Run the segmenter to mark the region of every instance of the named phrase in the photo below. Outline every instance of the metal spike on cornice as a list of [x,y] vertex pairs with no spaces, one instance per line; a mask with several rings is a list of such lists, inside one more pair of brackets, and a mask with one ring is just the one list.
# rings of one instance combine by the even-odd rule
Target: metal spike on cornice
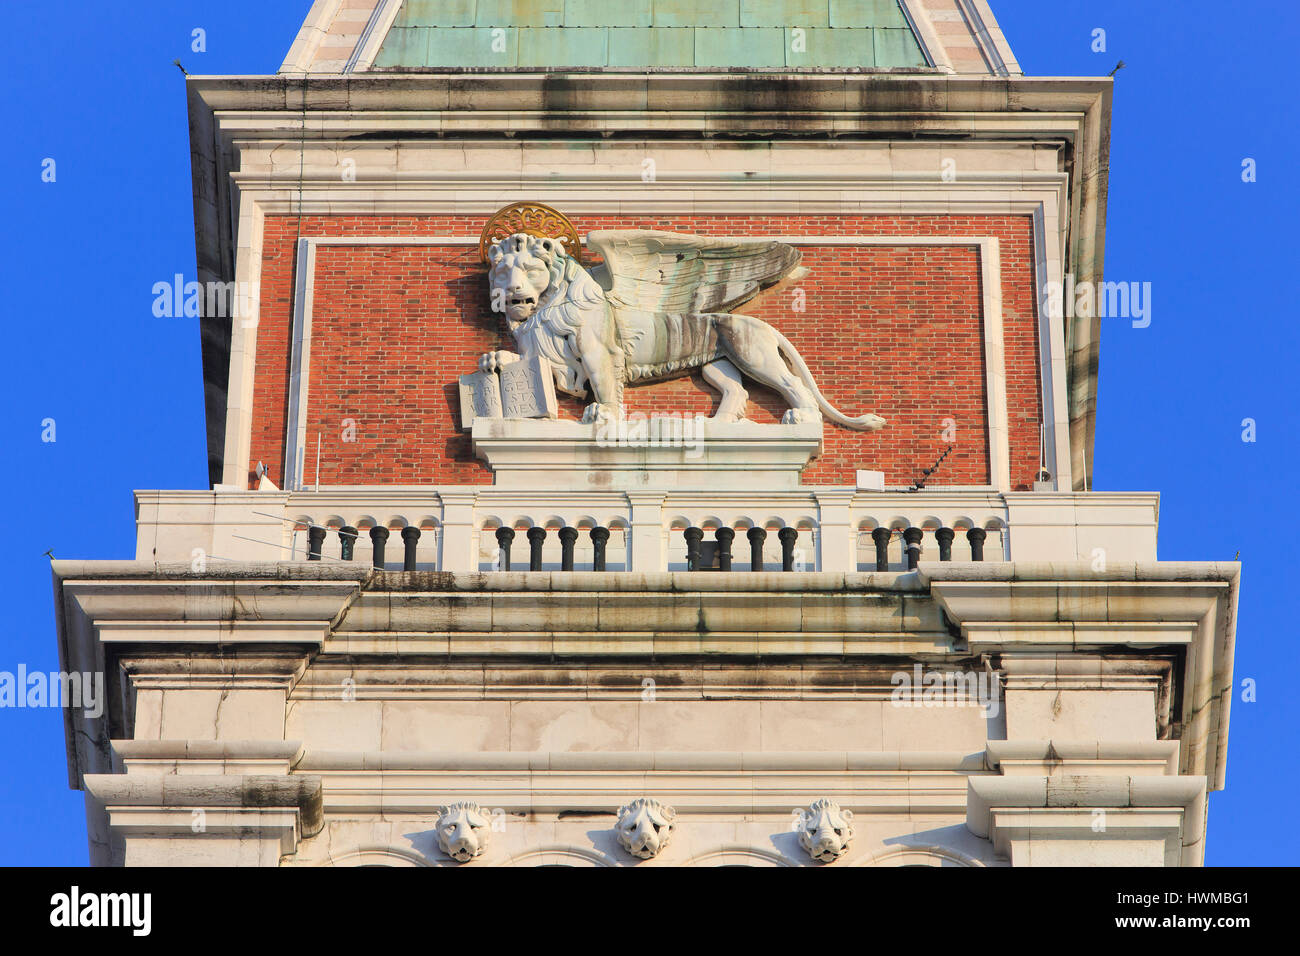
[[1126,66],[1126,62],[1121,59],[1114,68],[1108,75],[1108,76],[1113,78],[1120,70]]
[[187,77],[190,75],[188,73],[185,69],[181,63],[181,62],[178,58],[173,60],[174,65]]

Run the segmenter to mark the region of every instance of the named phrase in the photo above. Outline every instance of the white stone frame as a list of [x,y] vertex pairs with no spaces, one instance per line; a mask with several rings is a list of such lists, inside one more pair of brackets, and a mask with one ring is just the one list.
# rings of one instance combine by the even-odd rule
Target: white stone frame
[[[991,483],[985,487],[1002,492],[1011,491],[1009,424],[1006,393],[1005,344],[1003,329],[1000,242],[994,237],[944,236],[812,236],[779,235],[766,237],[798,246],[945,246],[972,247],[978,250],[982,292],[981,311],[987,405],[987,451]],[[283,488],[288,491],[305,491],[304,457],[307,450],[306,415],[309,394],[311,334],[317,246],[475,246],[478,238],[441,236],[419,237],[366,236],[362,237],[300,237],[297,247],[296,277],[292,316],[292,341],[284,461]]]
[[[1037,299],[1042,418],[1046,433],[1042,460],[1059,490],[1073,488],[1064,319],[1047,308],[1046,284],[1062,281],[1070,211],[1069,174],[1055,170],[1055,154],[1034,168],[997,171],[978,157],[978,146],[891,144],[880,150],[881,158],[896,171],[766,173],[758,181],[719,167],[685,173],[662,172],[651,186],[612,166],[615,157],[552,173],[512,172],[511,154],[527,144],[489,144],[502,155],[500,172],[411,171],[411,161],[392,150],[377,168],[374,155],[367,155],[365,181],[344,182],[338,176],[340,158],[349,151],[382,147],[334,140],[308,141],[302,190],[294,180],[301,163],[295,154],[292,164],[273,156],[274,143],[235,141],[245,156],[244,169],[230,174],[239,201],[237,280],[259,288],[264,221],[266,215],[408,216],[453,214],[486,217],[521,194],[560,208],[571,215],[618,213],[651,216],[687,212],[699,214],[966,215],[1028,216],[1031,220]],[[251,448],[257,315],[233,325],[222,484],[245,488]],[[966,164],[955,182],[944,182],[934,173],[944,155],[958,155]],[[627,145],[640,155],[681,145],[648,140]],[[370,127],[363,114],[350,124],[359,133]],[[600,142],[578,144],[591,151],[612,148]],[[417,112],[409,121],[413,130],[425,122]],[[463,149],[416,144],[409,149]],[[1034,130],[1012,127],[1029,139]],[[300,149],[301,141],[279,141]]]

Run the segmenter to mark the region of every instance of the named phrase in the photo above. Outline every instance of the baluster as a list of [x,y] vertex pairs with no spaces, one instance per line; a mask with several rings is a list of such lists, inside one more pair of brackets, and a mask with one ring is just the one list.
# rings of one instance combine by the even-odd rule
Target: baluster
[[872,530],[872,537],[876,551],[876,571],[889,571],[889,556],[888,552],[889,544],[892,535],[891,528],[878,527]]
[[699,571],[700,557],[700,545],[703,535],[703,530],[692,526],[687,528],[684,532],[687,548],[687,571]]
[[591,529],[590,535],[593,545],[593,571],[606,572],[606,545],[610,536],[609,528],[598,526]]
[[548,533],[544,528],[535,526],[527,530],[527,536],[530,546],[530,571],[542,571],[543,555],[543,545]]
[[566,526],[559,529],[558,534],[561,544],[562,551],[561,562],[561,570],[568,571],[574,571],[574,554],[575,544],[579,534],[576,528]]
[[735,530],[725,527],[719,527],[715,532],[715,538],[718,544],[718,566],[720,571],[732,571],[732,545],[735,535]]
[[308,533],[309,551],[307,556],[307,560],[312,561],[320,561],[322,546],[327,533],[327,529],[323,527],[313,525],[308,528]]
[[388,528],[376,525],[370,529],[369,535],[372,541],[372,566],[383,571],[385,563],[385,544],[389,536]]
[[498,544],[500,554],[499,561],[499,569],[505,571],[511,571],[511,544],[515,536],[514,528],[500,527],[495,531],[495,538]]
[[350,526],[343,526],[338,532],[341,548],[341,556],[344,561],[352,561],[354,558],[354,549],[358,533],[357,528]]
[[903,537],[906,544],[907,570],[916,570],[919,561],[920,545],[923,538],[923,529],[916,527],[909,527],[903,531]]
[[971,561],[984,561],[983,549],[985,540],[987,535],[985,530],[980,528],[972,528],[968,531],[966,536],[970,544],[971,556]]
[[778,536],[782,549],[782,571],[787,572],[793,571],[794,558],[793,553],[798,536],[797,528],[785,527],[778,532]]
[[404,554],[403,571],[414,571],[417,567],[417,548],[421,533],[420,528],[408,525],[401,530],[401,534],[404,544]]
[[751,551],[751,570],[758,571],[764,571],[763,558],[763,547],[767,534],[766,530],[760,527],[752,527],[747,532],[747,537],[750,543]]
[[951,549],[955,534],[953,529],[944,527],[940,527],[934,532],[939,548],[939,561],[952,561],[952,553]]

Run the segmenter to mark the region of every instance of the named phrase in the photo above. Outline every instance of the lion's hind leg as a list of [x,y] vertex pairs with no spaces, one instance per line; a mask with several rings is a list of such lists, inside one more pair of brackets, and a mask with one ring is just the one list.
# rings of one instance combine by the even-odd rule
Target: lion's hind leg
[[779,341],[774,331],[767,323],[753,317],[737,314],[718,314],[715,321],[719,334],[719,342],[736,367],[752,378],[778,391],[790,407],[782,419],[783,423],[820,422],[822,418],[816,399],[797,375],[793,373],[781,355]]
[[711,420],[719,422],[731,422],[743,420],[749,393],[744,389],[740,373],[732,362],[724,358],[720,358],[701,367],[701,372],[706,382],[722,394],[717,411]]

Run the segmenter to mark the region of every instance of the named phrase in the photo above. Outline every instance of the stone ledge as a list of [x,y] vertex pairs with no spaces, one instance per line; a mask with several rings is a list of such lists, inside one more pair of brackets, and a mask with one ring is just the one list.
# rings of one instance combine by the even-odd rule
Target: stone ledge
[[320,776],[308,775],[282,776],[243,774],[206,775],[148,774],[88,774],[83,777],[86,790],[111,812],[113,808],[194,809],[218,808],[269,809],[298,809],[304,836],[319,832],[323,822],[322,783]]
[[789,425],[761,424],[748,421],[722,423],[702,418],[663,418],[674,425],[665,440],[642,438],[635,428],[645,423],[647,436],[664,434],[651,430],[649,422],[625,422],[605,430],[600,426],[570,421],[537,420],[475,419],[472,431],[474,451],[494,472],[496,487],[530,489],[668,489],[731,486],[752,490],[798,487],[802,469],[822,451],[822,423]]

